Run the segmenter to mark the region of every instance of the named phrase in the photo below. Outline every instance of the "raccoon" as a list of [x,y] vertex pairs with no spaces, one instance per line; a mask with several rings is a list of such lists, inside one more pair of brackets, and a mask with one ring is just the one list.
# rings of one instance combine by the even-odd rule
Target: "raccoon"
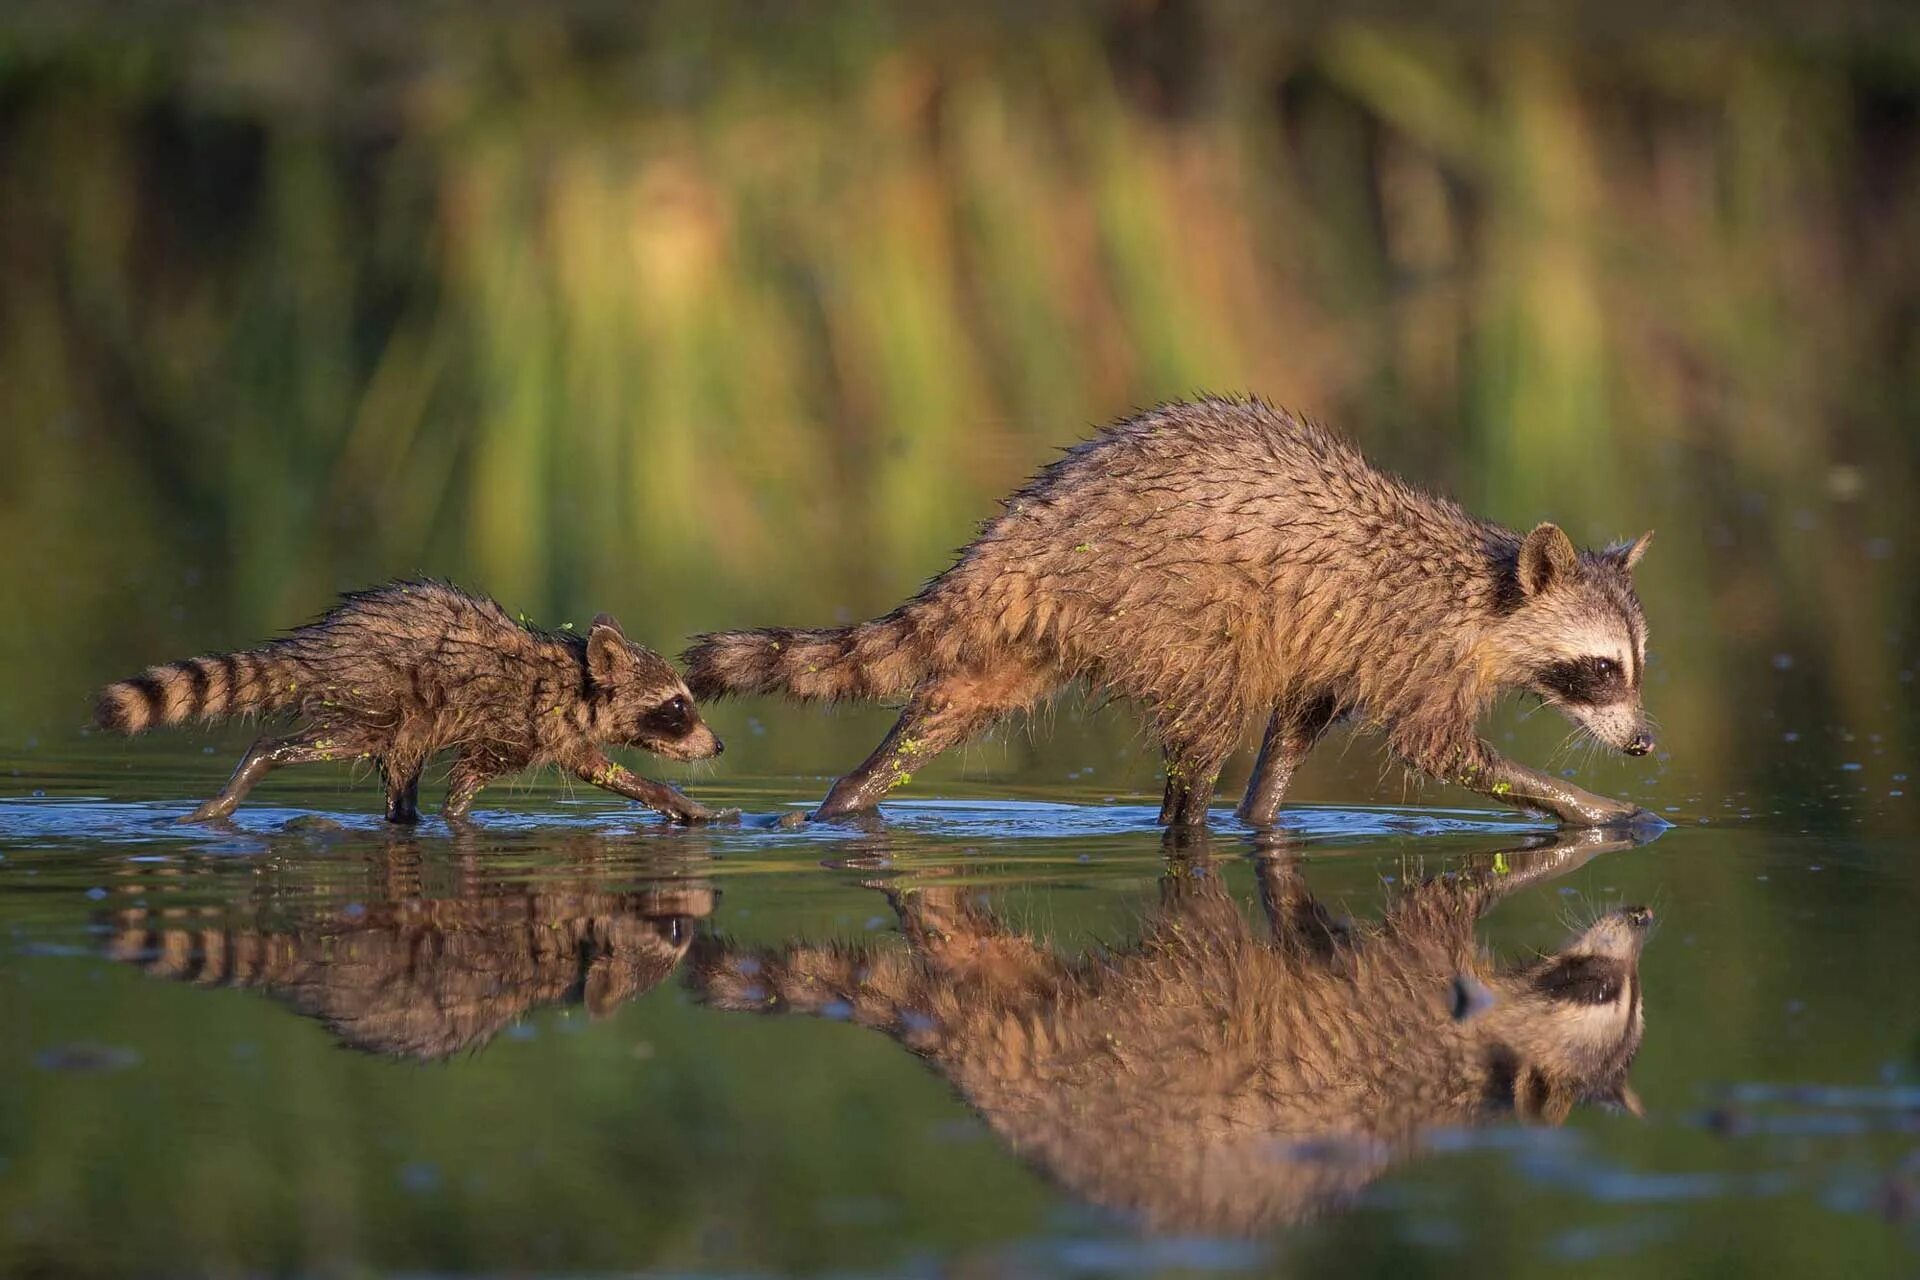
[[316,909],[296,901],[291,929],[281,922],[284,904],[263,904],[257,921],[229,924],[207,914],[144,908],[116,911],[106,922],[105,955],[161,979],[260,991],[324,1025],[345,1046],[371,1054],[429,1062],[477,1049],[534,1009],[557,1003],[581,1004],[597,1020],[657,986],[676,970],[692,941],[696,921],[712,912],[718,893],[700,882],[620,893],[582,884],[543,887],[540,891],[463,879],[452,896],[428,896],[418,885],[346,910]]
[[428,760],[443,749],[457,751],[442,812],[449,821],[464,821],[480,788],[499,775],[549,763],[684,823],[709,820],[712,812],[670,786],[638,777],[603,754],[605,745],[633,745],[673,759],[694,760],[719,755],[724,746],[700,717],[687,687],[663,657],[627,639],[614,618],[600,614],[585,635],[535,629],[513,620],[497,603],[437,581],[408,581],[348,595],[321,618],[257,649],[205,656],[155,667],[103,690],[94,717],[101,728],[132,735],[158,725],[290,712],[303,723],[292,735],[256,741],[221,792],[183,820],[196,823],[228,817],[260,778],[283,765],[355,759],[374,759],[385,781],[389,822],[417,822],[419,777]]
[[689,686],[701,697],[774,693],[819,700],[906,698],[901,718],[864,763],[839,780],[813,816],[830,819],[871,808],[928,759],[1076,679],[1142,706],[1167,763],[1162,823],[1204,824],[1221,765],[1248,730],[1264,719],[1266,735],[1238,814],[1254,826],[1272,826],[1294,769],[1334,721],[1349,716],[1382,732],[1395,755],[1414,770],[1577,825],[1658,820],[1636,807],[1590,793],[1501,757],[1474,730],[1478,714],[1504,690],[1528,690],[1606,745],[1636,756],[1654,748],[1641,700],[1647,628],[1631,576],[1651,537],[1583,553],[1552,523],[1521,536],[1372,468],[1349,442],[1263,402],[1212,398],[1164,407],[1118,424],[1071,450],[1008,500],[953,566],[889,615],[856,626],[818,630],[764,629],[703,634],[685,655]]
[[1310,894],[1292,857],[1264,856],[1258,863],[1267,928],[1263,936],[1241,914],[1202,847],[1171,866],[1159,907],[1136,946],[1072,958],[1002,924],[966,886],[888,890],[907,946],[793,944],[770,948],[738,947],[710,933],[696,939],[685,972],[697,1000],[722,1011],[828,1014],[883,1031],[933,1067],[1016,1154],[1076,1196],[1165,1230],[1257,1232],[1341,1208],[1390,1167],[1420,1151],[1425,1133],[1512,1120],[1558,1125],[1582,1102],[1641,1113],[1628,1076],[1646,1029],[1638,962],[1653,914],[1642,906],[1609,911],[1553,956],[1506,964],[1481,952],[1474,923],[1501,895],[1632,841],[1589,829],[1493,863],[1499,870],[1434,879],[1403,892],[1377,924],[1341,922]]

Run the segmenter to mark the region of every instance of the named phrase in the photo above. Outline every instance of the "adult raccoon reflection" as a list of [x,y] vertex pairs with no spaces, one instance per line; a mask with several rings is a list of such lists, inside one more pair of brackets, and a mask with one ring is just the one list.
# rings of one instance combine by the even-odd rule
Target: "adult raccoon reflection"
[[499,775],[552,762],[581,778],[687,823],[715,816],[673,787],[636,776],[605,756],[602,745],[633,745],[676,760],[703,759],[720,753],[723,745],[699,717],[691,695],[673,668],[654,651],[630,642],[611,616],[599,615],[586,635],[541,631],[515,621],[495,602],[438,582],[418,580],[350,594],[322,617],[256,649],[166,663],[103,690],[95,717],[102,728],[133,735],[155,725],[293,711],[305,724],[290,736],[256,741],[222,792],[188,816],[187,822],[225,818],[262,776],[283,765],[366,758],[377,760],[386,784],[388,821],[416,822],[418,785],[424,765],[440,750],[457,751],[443,811],[450,820],[464,819],[481,787]]
[[1647,631],[1630,575],[1648,539],[1582,554],[1558,527],[1543,524],[1523,537],[1372,468],[1352,444],[1262,403],[1210,399],[1146,412],[1076,447],[1011,498],[951,568],[887,616],[849,628],[736,630],[703,636],[686,654],[689,684],[700,697],[765,692],[826,701],[907,696],[901,719],[867,761],[837,782],[816,815],[830,818],[870,808],[927,760],[1076,678],[1143,706],[1168,762],[1162,822],[1203,824],[1221,765],[1249,727],[1265,719],[1266,737],[1240,813],[1256,826],[1272,825],[1291,773],[1333,720],[1349,714],[1382,730],[1395,754],[1414,769],[1580,826],[1657,818],[1503,758],[1475,732],[1476,716],[1502,691],[1530,690],[1606,745],[1637,756],[1653,746],[1640,701]]
[[1651,916],[1643,907],[1608,912],[1556,954],[1524,964],[1498,964],[1476,946],[1473,923],[1503,894],[1629,842],[1590,831],[1509,856],[1508,874],[1445,877],[1404,890],[1377,925],[1339,924],[1309,893],[1292,862],[1272,856],[1259,863],[1269,936],[1257,936],[1221,884],[1217,869],[1169,877],[1162,907],[1135,948],[1071,958],[1003,925],[961,886],[889,892],[908,944],[904,950],[865,944],[744,947],[702,935],[688,958],[688,982],[711,1007],[760,1013],[830,1013],[885,1032],[933,1066],[1015,1152],[1077,1195],[1165,1228],[1251,1232],[1335,1208],[1417,1147],[1428,1128],[1483,1124],[1507,1115],[1557,1125],[1578,1102],[1602,1102],[1638,1111],[1627,1077],[1644,1031],[1638,961]]

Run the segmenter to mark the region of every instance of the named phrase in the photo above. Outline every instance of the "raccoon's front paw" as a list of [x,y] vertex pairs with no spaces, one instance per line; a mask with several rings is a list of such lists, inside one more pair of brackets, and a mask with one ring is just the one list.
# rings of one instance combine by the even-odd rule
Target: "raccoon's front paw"
[[1650,838],[1668,829],[1673,824],[1645,807],[1635,807],[1628,815],[1608,824],[1614,827],[1623,828],[1639,838]]
[[1569,821],[1569,825],[1629,833],[1638,837],[1646,837],[1664,830],[1672,824],[1646,808],[1615,802],[1609,802],[1603,805],[1583,806],[1577,815]]
[[697,825],[738,824],[741,820],[742,812],[739,808],[712,809],[681,796],[681,801],[666,813],[675,825]]
[[1633,806],[1599,797],[1587,797],[1580,799],[1572,799],[1554,807],[1554,811],[1563,826],[1578,828],[1609,828],[1626,824],[1641,810]]

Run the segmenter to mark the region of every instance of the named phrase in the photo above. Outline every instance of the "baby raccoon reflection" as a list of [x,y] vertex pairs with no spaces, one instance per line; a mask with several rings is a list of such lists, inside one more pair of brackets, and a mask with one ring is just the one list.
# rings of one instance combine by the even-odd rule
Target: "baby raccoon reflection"
[[267,924],[281,914],[273,902],[263,902],[256,923],[224,925],[189,912],[131,909],[114,913],[104,951],[110,958],[136,965],[151,975],[194,984],[259,990],[323,1025],[346,1046],[379,1055],[434,1062],[481,1046],[539,1006],[580,1003],[596,1019],[656,987],[674,972],[692,940],[695,921],[711,912],[716,892],[696,883],[621,893],[560,884],[539,892],[476,878],[463,880],[451,897],[425,897],[417,885],[353,909],[298,909],[291,929]]
[[1607,913],[1555,955],[1513,965],[1482,953],[1473,924],[1504,893],[1625,843],[1591,832],[1511,857],[1518,867],[1502,876],[1461,875],[1404,890],[1377,924],[1336,924],[1286,860],[1262,860],[1262,895],[1271,936],[1253,931],[1214,873],[1168,879],[1166,899],[1136,947],[1072,959],[999,922],[967,888],[890,891],[907,948],[830,944],[753,949],[702,936],[689,956],[690,981],[706,1004],[733,1011],[831,1013],[886,1032],[935,1067],[1016,1153],[1075,1194],[1164,1228],[1250,1231],[1335,1209],[1418,1145],[1426,1129],[1484,1124],[1503,1116],[1556,1125],[1580,1102],[1640,1110],[1627,1078],[1644,1029],[1638,961],[1652,915],[1640,906]]

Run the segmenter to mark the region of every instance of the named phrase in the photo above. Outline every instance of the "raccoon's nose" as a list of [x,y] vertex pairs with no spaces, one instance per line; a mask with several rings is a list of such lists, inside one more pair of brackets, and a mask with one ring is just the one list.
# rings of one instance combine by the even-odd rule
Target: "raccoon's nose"
[[1642,730],[1635,733],[1623,749],[1627,754],[1638,757],[1647,755],[1654,748],[1654,740],[1648,731]]
[[1642,905],[1623,908],[1622,914],[1629,923],[1638,928],[1645,928],[1651,925],[1654,918],[1654,911],[1648,906]]
[[716,737],[713,740],[711,756],[717,757],[725,753],[725,743]]

